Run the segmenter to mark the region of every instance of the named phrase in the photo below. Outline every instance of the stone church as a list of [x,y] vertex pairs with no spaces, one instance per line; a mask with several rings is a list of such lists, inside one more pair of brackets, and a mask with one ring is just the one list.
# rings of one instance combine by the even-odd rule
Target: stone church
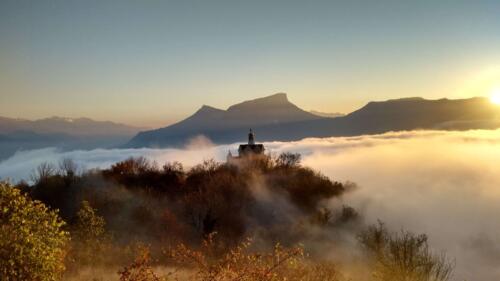
[[228,153],[227,158],[227,162],[230,163],[234,163],[238,161],[239,160],[251,157],[259,156],[264,155],[264,153],[265,149],[263,144],[256,144],[255,141],[255,136],[252,130],[251,128],[248,134],[248,143],[246,144],[241,144],[239,147],[238,152],[238,156],[233,156],[230,150]]

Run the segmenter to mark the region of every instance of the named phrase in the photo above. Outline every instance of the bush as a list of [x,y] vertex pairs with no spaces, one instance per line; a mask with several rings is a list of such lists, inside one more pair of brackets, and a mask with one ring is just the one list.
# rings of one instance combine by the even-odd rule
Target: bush
[[149,249],[144,247],[140,249],[139,248],[139,252],[133,263],[125,267],[118,272],[120,281],[166,281],[167,279],[158,276],[154,271],[151,265],[151,259]]
[[415,281],[444,281],[449,280],[453,267],[451,262],[447,260],[446,255],[435,255],[430,250],[427,241],[427,236],[423,234],[418,235],[405,231],[401,231],[401,233],[390,233],[380,221],[378,225],[372,226],[360,234],[359,240],[364,247],[373,259],[374,265],[374,276],[376,280],[391,281],[398,281],[402,280]]
[[0,280],[55,280],[59,279],[64,270],[65,245],[68,240],[68,233],[62,230],[64,223],[59,217],[56,211],[51,211],[43,204],[38,201],[33,201],[18,190],[5,183],[0,183]]
[[206,281],[210,280],[217,281],[234,281],[238,280],[243,281],[264,280],[292,280],[286,277],[303,257],[303,251],[301,247],[291,248],[284,248],[277,243],[273,251],[266,253],[253,253],[249,252],[250,240],[242,243],[221,256],[213,256],[217,249],[213,249],[214,245],[210,237],[205,242],[202,250],[198,251],[190,249],[182,244],[178,246],[170,252],[171,257],[183,266],[188,266],[194,269],[194,276],[190,279],[195,280]]
[[[251,251],[252,244],[250,238],[227,251],[220,251],[220,244],[215,242],[213,233],[207,237],[200,249],[195,249],[184,244],[177,245],[166,252],[171,263],[166,267],[157,266],[153,267],[148,248],[141,247],[135,260],[129,265],[119,271],[120,281],[154,281],[177,280],[204,281],[309,281],[335,281],[344,280],[332,263],[311,261],[304,253],[302,247],[295,247],[287,248],[277,244],[271,251]],[[158,274],[155,270],[166,272],[162,275]]]
[[251,239],[243,242],[225,252],[220,252],[219,244],[214,241],[214,233],[207,237],[200,250],[193,249],[183,244],[178,245],[166,252],[174,264],[169,273],[163,276],[154,272],[148,252],[142,252],[132,264],[119,271],[120,281],[148,281],[173,280],[218,281],[286,281],[337,281],[341,278],[332,263],[311,263],[304,254],[302,247],[285,248],[278,244],[271,251],[261,252],[250,251]]

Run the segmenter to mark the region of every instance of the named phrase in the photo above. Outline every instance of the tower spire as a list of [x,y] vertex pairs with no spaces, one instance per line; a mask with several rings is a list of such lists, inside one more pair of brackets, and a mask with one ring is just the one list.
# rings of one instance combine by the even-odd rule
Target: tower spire
[[255,140],[253,132],[251,128],[250,128],[248,136],[248,143],[249,145],[253,145],[255,144]]

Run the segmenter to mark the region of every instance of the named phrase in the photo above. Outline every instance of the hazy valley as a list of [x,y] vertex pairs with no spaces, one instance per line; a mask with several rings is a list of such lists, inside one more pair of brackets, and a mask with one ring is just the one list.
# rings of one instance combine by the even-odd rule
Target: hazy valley
[[500,16],[500,1],[280,1],[187,1],[57,1],[0,1],[0,281],[489,281],[500,280]]

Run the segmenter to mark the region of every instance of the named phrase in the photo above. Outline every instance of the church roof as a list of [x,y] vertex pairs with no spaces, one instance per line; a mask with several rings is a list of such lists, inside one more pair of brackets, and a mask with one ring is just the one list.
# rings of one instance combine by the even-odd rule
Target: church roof
[[239,146],[239,150],[238,150],[240,154],[244,154],[250,152],[258,154],[263,153],[265,149],[263,144],[242,144]]

